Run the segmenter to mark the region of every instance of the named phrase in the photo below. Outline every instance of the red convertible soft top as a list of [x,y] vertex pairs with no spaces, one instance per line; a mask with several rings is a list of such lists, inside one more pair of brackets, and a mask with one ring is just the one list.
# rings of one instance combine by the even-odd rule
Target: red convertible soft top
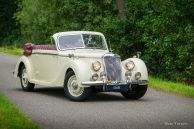
[[32,54],[32,50],[57,50],[55,46],[55,45],[48,44],[46,45],[37,45],[30,43],[26,43],[24,46],[24,53],[22,53],[26,56],[30,56]]

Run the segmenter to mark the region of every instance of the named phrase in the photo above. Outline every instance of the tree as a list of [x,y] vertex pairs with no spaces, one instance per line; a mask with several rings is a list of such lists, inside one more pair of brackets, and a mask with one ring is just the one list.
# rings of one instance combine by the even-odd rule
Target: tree
[[125,9],[125,1],[123,0],[117,0],[117,3],[119,12],[119,16],[123,18],[127,17],[126,16]]
[[[18,26],[14,17],[14,13],[16,12],[17,8],[18,0],[0,0],[0,31],[1,29],[0,34],[0,38],[1,42],[0,43],[3,43],[3,42],[1,41],[6,40],[6,41],[8,44],[10,40],[12,40],[11,38],[15,37],[17,35],[19,26]],[[1,45],[3,44],[0,44]]]

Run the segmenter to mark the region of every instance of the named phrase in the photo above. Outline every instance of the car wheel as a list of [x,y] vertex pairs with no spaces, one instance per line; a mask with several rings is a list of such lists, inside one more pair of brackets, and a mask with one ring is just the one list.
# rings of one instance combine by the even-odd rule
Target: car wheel
[[86,87],[81,87],[78,85],[76,76],[73,71],[71,71],[67,73],[64,83],[64,90],[69,99],[73,100],[74,101],[82,101],[86,100],[86,99],[91,93],[91,89],[90,87],[84,88]]
[[144,96],[147,90],[147,85],[135,85],[137,86],[132,86],[132,90],[127,92],[121,92],[121,93],[124,97],[128,99],[135,100],[139,99]]
[[20,78],[22,89],[25,91],[33,91],[35,85],[34,84],[29,82],[28,80],[27,71],[25,67],[26,66],[22,66],[22,68],[20,70]]

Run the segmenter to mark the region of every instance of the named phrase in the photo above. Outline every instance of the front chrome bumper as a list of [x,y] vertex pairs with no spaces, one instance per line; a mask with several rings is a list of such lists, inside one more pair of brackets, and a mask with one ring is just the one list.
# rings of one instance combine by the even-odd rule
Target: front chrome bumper
[[148,83],[148,81],[146,80],[133,80],[131,81],[123,82],[119,82],[103,81],[90,81],[82,82],[82,86],[83,85],[93,86],[102,87],[103,91],[108,92],[126,92],[130,90],[132,89],[130,88],[134,85],[132,84],[143,85],[147,85]]
[[103,81],[88,81],[82,82],[82,85],[97,86],[112,85],[118,86],[119,85],[128,85],[132,84],[143,85],[147,85],[148,83],[148,81],[146,80],[130,80],[132,81],[124,82],[115,82],[105,81],[107,82]]

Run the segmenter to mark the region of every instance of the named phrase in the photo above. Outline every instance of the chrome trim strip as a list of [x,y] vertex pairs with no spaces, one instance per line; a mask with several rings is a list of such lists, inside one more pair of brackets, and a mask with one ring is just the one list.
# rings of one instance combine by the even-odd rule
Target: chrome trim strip
[[38,52],[34,52],[31,54],[35,54],[48,55],[57,55],[59,54],[49,53],[44,53]]
[[103,81],[86,81],[81,83],[83,84],[81,85],[88,85],[93,86],[93,85],[97,86],[97,85],[101,86],[105,84]]
[[[121,84],[134,84],[143,85],[147,85],[148,83],[148,81],[146,80],[132,80],[132,81],[127,83],[125,82],[113,82],[112,85]],[[107,82],[99,81],[84,81],[86,82],[82,82],[82,85],[96,86],[100,86],[107,85]]]
[[39,54],[52,55],[58,55],[58,51],[56,50],[50,50],[38,49],[34,49],[33,51],[32,49],[32,54]]

